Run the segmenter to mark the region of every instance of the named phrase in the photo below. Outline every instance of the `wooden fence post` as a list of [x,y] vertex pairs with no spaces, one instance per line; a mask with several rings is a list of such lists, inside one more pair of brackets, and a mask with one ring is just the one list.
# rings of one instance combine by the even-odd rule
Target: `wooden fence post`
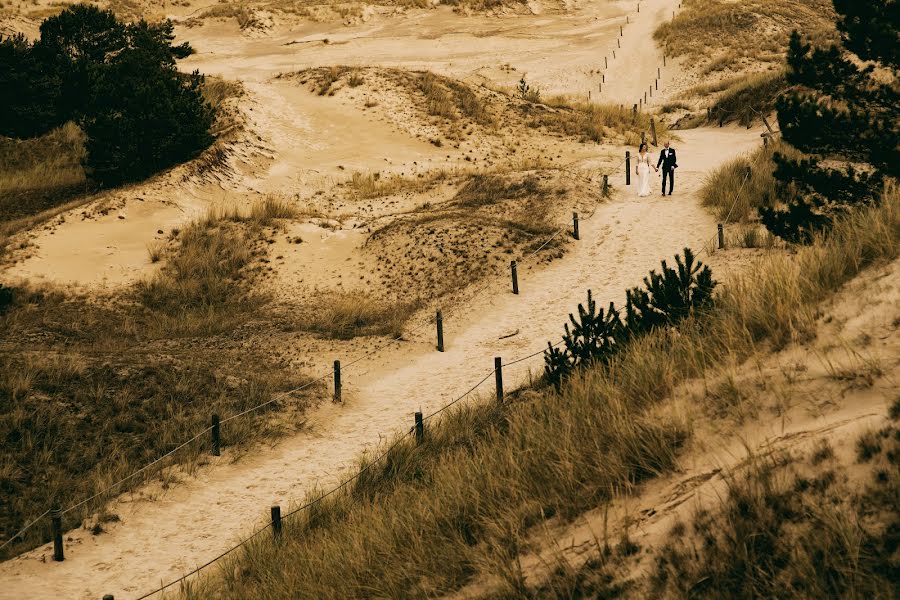
[[517,264],[515,260],[510,263],[512,283],[512,290],[513,294],[519,294],[518,280],[517,275]]
[[718,225],[718,245],[719,249],[725,249],[724,226],[720,222]]
[[211,420],[211,431],[212,453],[213,456],[220,456],[221,441],[220,430],[220,418],[218,414],[213,414]]
[[652,138],[652,143],[654,146],[658,146],[658,140],[656,127],[655,123],[655,119],[651,118],[651,122],[650,122]]
[[444,352],[443,320],[442,314],[442,310],[437,310],[436,317],[437,341],[437,350],[440,352]]
[[658,67],[658,75],[657,79],[660,79],[661,77],[661,69],[662,68]]
[[334,364],[334,402],[342,402],[342,387],[341,378],[340,361],[335,359]]
[[415,412],[414,418],[415,426],[415,437],[417,445],[421,445],[424,440],[424,429],[423,416],[421,412]]
[[578,213],[573,211],[573,237],[576,241],[580,239],[579,234],[579,224]]
[[633,108],[632,121],[634,124],[636,121],[638,110],[638,104],[634,104]]
[[630,167],[630,151],[626,151],[625,167],[626,169],[626,186],[629,186],[631,182]]
[[496,395],[498,403],[502,403],[504,395],[503,389],[502,370],[502,361],[501,357],[495,357],[494,361],[495,369],[495,373]]
[[602,193],[604,197],[608,197],[609,193],[609,190],[608,175],[604,174],[603,177],[603,182]]
[[666,56],[664,53],[663,58],[663,66],[666,66]]
[[62,519],[61,510],[58,504],[54,504],[50,514],[54,553],[53,551],[53,559],[58,562],[65,561],[62,531]]
[[272,506],[270,510],[273,530],[273,535],[276,540],[280,540],[282,533],[282,520],[281,515],[280,506]]

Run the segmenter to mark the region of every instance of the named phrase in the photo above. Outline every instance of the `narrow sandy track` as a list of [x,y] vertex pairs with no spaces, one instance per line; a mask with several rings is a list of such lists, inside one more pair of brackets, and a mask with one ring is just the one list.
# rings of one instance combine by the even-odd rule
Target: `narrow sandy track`
[[[275,504],[286,506],[301,499],[313,485],[331,486],[361,452],[410,424],[415,410],[431,411],[447,403],[491,371],[495,355],[510,361],[541,349],[547,340],[557,340],[566,317],[591,288],[599,302],[621,301],[626,287],[637,285],[648,270],[687,246],[699,250],[715,232],[715,222],[700,206],[696,195],[705,173],[733,157],[753,149],[759,140],[757,131],[719,129],[681,132],[679,182],[675,197],[636,199],[631,188],[623,188],[621,169],[612,180],[621,190],[582,225],[582,238],[564,258],[541,270],[524,267],[520,272],[521,295],[510,295],[506,282],[500,282],[463,309],[447,315],[446,328],[447,353],[432,352],[432,333],[429,328],[412,336],[403,349],[389,352],[346,373],[346,403],[339,407],[329,405],[312,414],[310,430],[233,464],[227,454],[152,503],[125,494],[108,508],[123,519],[99,537],[80,530],[68,533],[66,562],[45,561],[49,548],[42,547],[0,565],[0,598],[98,598],[109,592],[120,598],[131,598],[177,577],[228,548]],[[623,66],[608,89],[626,101],[655,79],[658,59],[649,36],[622,49],[640,53],[635,73]],[[631,25],[651,31],[670,9],[669,1],[643,0],[641,18]],[[504,371],[508,388],[523,382],[542,365],[540,355]],[[618,158],[600,157],[571,167],[592,170],[617,163]]]

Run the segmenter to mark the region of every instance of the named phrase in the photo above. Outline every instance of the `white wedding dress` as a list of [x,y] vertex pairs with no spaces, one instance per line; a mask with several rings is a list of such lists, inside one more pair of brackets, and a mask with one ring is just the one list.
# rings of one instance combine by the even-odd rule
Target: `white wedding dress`
[[651,158],[649,153],[645,153],[642,155],[638,155],[637,171],[638,173],[638,197],[646,197],[651,195],[650,186]]

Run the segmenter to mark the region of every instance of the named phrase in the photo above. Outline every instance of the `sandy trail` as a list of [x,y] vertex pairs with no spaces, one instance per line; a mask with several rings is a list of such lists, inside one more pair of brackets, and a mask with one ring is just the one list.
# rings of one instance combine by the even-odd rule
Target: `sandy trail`
[[[386,435],[411,425],[414,410],[430,412],[455,398],[492,369],[494,355],[509,361],[541,349],[546,340],[557,339],[566,316],[591,288],[599,302],[622,301],[625,287],[638,284],[648,270],[688,245],[698,250],[715,232],[715,221],[698,204],[696,195],[705,171],[755,147],[759,132],[732,129],[683,131],[681,178],[676,196],[637,199],[629,187],[582,224],[582,238],[567,256],[545,270],[520,270],[520,296],[511,295],[502,281],[464,309],[469,318],[449,317],[446,323],[447,352],[433,353],[430,328],[411,337],[418,351],[405,359],[402,367],[379,374],[394,361],[389,354],[346,371],[346,403],[343,407],[328,406],[313,414],[311,432],[298,435],[266,451],[230,464],[227,453],[197,477],[175,487],[152,503],[123,496],[108,508],[123,519],[97,538],[84,530],[69,532],[68,557],[64,563],[41,562],[50,550],[47,545],[0,565],[1,597],[18,597],[25,590],[40,598],[96,598],[107,592],[128,598],[176,577],[232,545],[238,532],[247,532],[249,515],[263,515],[271,504],[288,505],[299,500],[313,484],[330,486],[361,451],[378,443]],[[528,371],[540,369],[542,358],[537,356],[504,371],[507,388],[526,382]],[[489,380],[481,390],[489,392],[493,383]],[[497,338],[517,330],[519,334],[503,339]]]
[[[81,529],[67,533],[67,559],[63,564],[43,561],[50,553],[46,545],[0,565],[0,598],[30,596],[44,598],[96,598],[111,592],[118,598],[135,596],[179,576],[229,547],[275,504],[286,506],[299,500],[312,485],[331,486],[361,452],[411,423],[414,410],[429,412],[447,403],[491,371],[495,355],[509,361],[542,349],[547,340],[557,340],[567,315],[591,288],[599,302],[622,301],[626,287],[637,285],[648,270],[687,246],[699,250],[715,232],[715,222],[700,206],[696,196],[705,172],[757,146],[759,131],[728,129],[683,131],[677,196],[636,199],[633,188],[625,188],[581,225],[582,241],[573,244],[567,256],[544,269],[520,269],[520,296],[509,294],[507,281],[499,282],[461,310],[449,311],[445,322],[446,353],[434,353],[431,328],[415,333],[403,348],[389,351],[346,372],[344,406],[327,405],[311,415],[311,430],[286,440],[275,447],[231,463],[228,453],[152,502],[128,494],[111,503],[109,510],[123,519],[99,537]],[[341,141],[326,151],[308,143],[284,138],[287,159],[274,162],[268,173],[252,183],[264,192],[274,179],[291,186],[301,182],[293,169],[305,157],[350,151]],[[608,93],[634,99],[638,90],[656,77],[657,60],[651,38],[638,42],[626,42],[624,51],[642,51],[637,70],[630,78],[624,66],[612,78]],[[641,14],[629,27],[652,29],[671,7],[665,0],[643,0]],[[504,370],[507,389],[526,381],[529,371],[540,370],[542,358],[538,356]],[[258,66],[250,60],[228,75],[247,75],[251,86],[261,84],[269,74],[248,75]],[[619,162],[617,158],[601,157],[576,164],[570,168],[594,169]],[[408,160],[424,149],[407,139],[399,145]],[[285,115],[296,131],[310,126],[299,116]],[[350,49],[371,64],[373,52],[359,47]],[[606,42],[610,41],[611,22],[603,24]],[[613,185],[623,186],[621,171],[611,179]],[[587,44],[598,44],[597,39],[583,30]],[[279,65],[267,62],[270,75]],[[287,46],[297,56],[300,46]],[[491,391],[490,380],[481,390]]]

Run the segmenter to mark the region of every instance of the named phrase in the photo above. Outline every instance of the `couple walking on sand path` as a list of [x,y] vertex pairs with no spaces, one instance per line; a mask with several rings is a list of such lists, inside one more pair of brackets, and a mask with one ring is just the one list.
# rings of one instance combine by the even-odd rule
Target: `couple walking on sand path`
[[642,143],[640,147],[637,161],[636,172],[638,176],[638,197],[650,196],[650,171],[652,167],[657,173],[662,165],[662,195],[666,196],[666,184],[669,184],[668,193],[671,197],[674,186],[674,176],[677,163],[675,150],[670,147],[670,143],[666,141],[660,154],[656,167],[652,166],[650,154],[646,143]]

